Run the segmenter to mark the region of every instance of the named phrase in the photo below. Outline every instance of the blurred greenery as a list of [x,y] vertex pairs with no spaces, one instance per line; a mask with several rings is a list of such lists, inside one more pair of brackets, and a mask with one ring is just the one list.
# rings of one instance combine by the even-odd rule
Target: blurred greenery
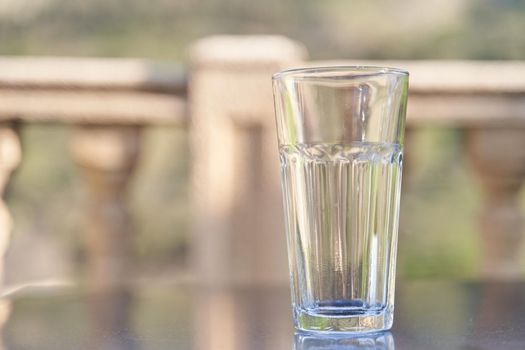
[[183,60],[185,49],[193,41],[203,36],[220,33],[241,34],[282,34],[299,40],[307,46],[313,58],[385,58],[422,59],[427,58],[462,59],[522,59],[525,53],[525,0],[453,0],[445,2],[434,0],[427,1],[409,0],[402,2],[387,0],[370,1],[362,0],[347,1],[343,0],[314,1],[310,0],[269,0],[262,2],[238,0],[150,0],[30,0],[26,1],[4,0],[0,4],[0,54],[10,55],[134,56],[178,60]]
[[460,130],[434,129],[419,129],[413,135],[414,139],[407,150],[409,156],[405,163],[405,179],[402,200],[398,268],[402,274],[411,277],[464,277],[473,278],[478,274],[479,250],[477,232],[477,214],[480,195],[474,176],[468,169],[462,150],[462,136]]
[[[307,0],[270,0],[262,2],[235,0],[89,0],[5,0],[0,3],[0,55],[33,55],[142,57],[182,62],[186,61],[185,50],[195,39],[212,34],[283,34],[306,44],[312,58],[425,59],[524,59],[525,52],[525,0],[511,0],[394,1],[338,0],[319,1]],[[399,273],[409,277],[477,277],[479,259],[476,220],[480,195],[463,157],[461,130],[420,129],[415,132],[402,201],[401,228],[399,248]],[[83,196],[81,179],[69,158],[62,155],[67,148],[68,127],[29,124],[20,127],[24,150],[23,162],[10,183],[7,196],[16,224],[13,242],[7,259],[11,266],[22,266],[18,262],[26,258],[26,240],[47,242],[41,254],[32,248],[32,258],[40,261],[43,272],[8,270],[8,281],[18,281],[45,275],[67,276],[76,272],[64,268],[57,271],[52,262],[75,261],[81,264],[83,257],[82,246],[79,242],[80,212],[74,208]],[[141,274],[168,272],[175,266],[184,266],[188,228],[187,186],[189,161],[187,135],[183,130],[156,127],[145,129],[144,149],[130,195],[132,209],[138,234],[135,240]]]

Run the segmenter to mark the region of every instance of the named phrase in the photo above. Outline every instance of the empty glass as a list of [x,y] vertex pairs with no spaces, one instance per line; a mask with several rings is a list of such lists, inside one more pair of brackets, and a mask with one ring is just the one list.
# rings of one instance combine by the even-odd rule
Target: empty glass
[[288,70],[274,75],[273,80],[286,226],[295,328],[303,331],[336,332],[370,332],[389,329],[393,321],[395,273],[404,127],[408,86],[408,72],[396,69],[373,67],[324,67]]

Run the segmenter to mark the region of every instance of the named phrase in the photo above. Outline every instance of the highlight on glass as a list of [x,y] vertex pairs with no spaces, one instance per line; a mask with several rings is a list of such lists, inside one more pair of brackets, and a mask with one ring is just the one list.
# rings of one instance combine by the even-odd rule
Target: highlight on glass
[[296,329],[311,332],[374,332],[391,328],[393,320],[395,274],[404,131],[408,88],[408,72],[398,69],[375,67],[316,67],[283,71],[273,76],[273,83],[289,261],[294,322]]

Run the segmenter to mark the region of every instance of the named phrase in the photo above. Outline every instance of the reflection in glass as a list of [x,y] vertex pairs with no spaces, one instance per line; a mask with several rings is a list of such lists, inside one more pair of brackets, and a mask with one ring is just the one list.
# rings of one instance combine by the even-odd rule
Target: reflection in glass
[[278,350],[290,348],[290,334],[292,334],[292,323],[289,316],[289,289],[255,286],[242,286],[244,287],[216,288],[203,288],[193,292],[194,304],[192,305],[194,326],[193,335],[193,350],[212,350],[216,349],[237,350],[255,349],[260,350]]
[[390,332],[384,332],[382,333],[376,333],[354,337],[329,336],[325,335],[314,335],[302,333],[295,333],[295,339],[294,350],[359,350],[365,349],[384,350],[394,350],[395,348],[394,338]]

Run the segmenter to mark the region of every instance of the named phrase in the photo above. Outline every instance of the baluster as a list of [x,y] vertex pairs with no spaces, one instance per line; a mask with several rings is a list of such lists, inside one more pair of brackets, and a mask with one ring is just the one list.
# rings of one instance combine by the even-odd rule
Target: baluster
[[88,279],[97,289],[114,286],[124,282],[129,275],[131,267],[132,241],[132,228],[125,202],[126,188],[134,169],[139,151],[140,128],[136,126],[78,126],[73,129],[72,142],[72,151],[74,159],[81,171],[87,185],[86,214],[86,219],[83,230],[85,244],[87,249],[88,271]]
[[525,128],[481,128],[467,130],[467,150],[470,161],[480,181],[484,194],[484,201],[479,219],[482,251],[482,274],[487,277],[508,278],[516,278],[521,274],[519,265],[524,232],[524,216],[519,206],[518,197],[519,191],[525,178]]
[[9,244],[9,237],[12,227],[12,221],[6,204],[3,199],[3,194],[11,173],[17,166],[21,159],[21,149],[18,137],[12,125],[6,123],[4,124],[0,124],[0,287],[2,286],[4,274],[4,256]]

